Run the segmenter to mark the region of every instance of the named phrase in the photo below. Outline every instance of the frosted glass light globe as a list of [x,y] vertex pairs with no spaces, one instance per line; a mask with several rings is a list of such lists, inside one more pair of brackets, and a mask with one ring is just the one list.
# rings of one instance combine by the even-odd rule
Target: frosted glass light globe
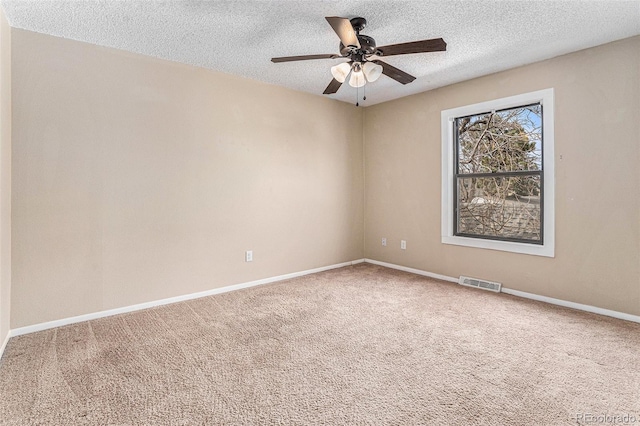
[[331,71],[332,75],[338,82],[342,83],[345,81],[351,70],[351,67],[349,63],[345,62],[331,67]]
[[376,81],[380,76],[382,74],[383,68],[382,66],[371,62],[366,62],[362,68],[367,81],[372,82]]

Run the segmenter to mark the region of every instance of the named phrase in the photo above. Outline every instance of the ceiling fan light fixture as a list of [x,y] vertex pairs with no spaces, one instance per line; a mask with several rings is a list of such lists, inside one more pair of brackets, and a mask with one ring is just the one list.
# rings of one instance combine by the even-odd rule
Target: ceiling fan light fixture
[[361,87],[365,85],[366,84],[366,80],[364,75],[362,71],[356,71],[354,70],[351,74],[350,80],[349,81],[349,85],[352,87]]
[[331,74],[338,82],[342,83],[345,81],[351,70],[351,65],[347,62],[345,62],[331,67]]
[[377,80],[382,74],[383,70],[383,66],[370,62],[366,62],[362,67],[363,72],[368,82],[373,82]]

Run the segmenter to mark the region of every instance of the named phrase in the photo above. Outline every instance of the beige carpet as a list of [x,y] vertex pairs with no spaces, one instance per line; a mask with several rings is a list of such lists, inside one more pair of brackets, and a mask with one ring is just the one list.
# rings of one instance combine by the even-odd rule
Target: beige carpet
[[581,413],[596,415],[633,415],[640,424],[640,325],[459,286],[364,263],[274,284],[63,327],[11,339],[0,365],[0,420],[1,424],[184,425],[217,424],[524,425],[586,424],[575,417]]

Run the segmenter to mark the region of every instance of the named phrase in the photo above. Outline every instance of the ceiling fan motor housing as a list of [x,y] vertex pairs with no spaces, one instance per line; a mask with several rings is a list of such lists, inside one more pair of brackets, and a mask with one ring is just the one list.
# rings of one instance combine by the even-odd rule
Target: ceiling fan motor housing
[[352,57],[352,55],[367,57],[372,55],[376,53],[376,42],[372,37],[364,35],[358,35],[358,40],[360,44],[360,48],[358,49],[353,46],[346,46],[342,43],[340,43],[339,50],[342,56],[347,57]]
[[345,46],[341,41],[339,48],[339,50],[342,56],[349,57],[354,61],[361,61],[365,58],[376,53],[376,42],[372,37],[358,33],[365,28],[367,23],[366,19],[361,17],[351,18],[350,22],[357,36],[360,47],[359,49],[354,46]]

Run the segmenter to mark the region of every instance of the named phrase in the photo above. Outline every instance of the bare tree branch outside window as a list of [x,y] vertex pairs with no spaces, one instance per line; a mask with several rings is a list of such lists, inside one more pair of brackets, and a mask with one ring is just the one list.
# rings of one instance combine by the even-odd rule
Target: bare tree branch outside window
[[539,103],[510,109],[457,118],[455,122],[456,148],[456,235],[542,244],[542,209],[543,205],[542,182],[542,107]]

